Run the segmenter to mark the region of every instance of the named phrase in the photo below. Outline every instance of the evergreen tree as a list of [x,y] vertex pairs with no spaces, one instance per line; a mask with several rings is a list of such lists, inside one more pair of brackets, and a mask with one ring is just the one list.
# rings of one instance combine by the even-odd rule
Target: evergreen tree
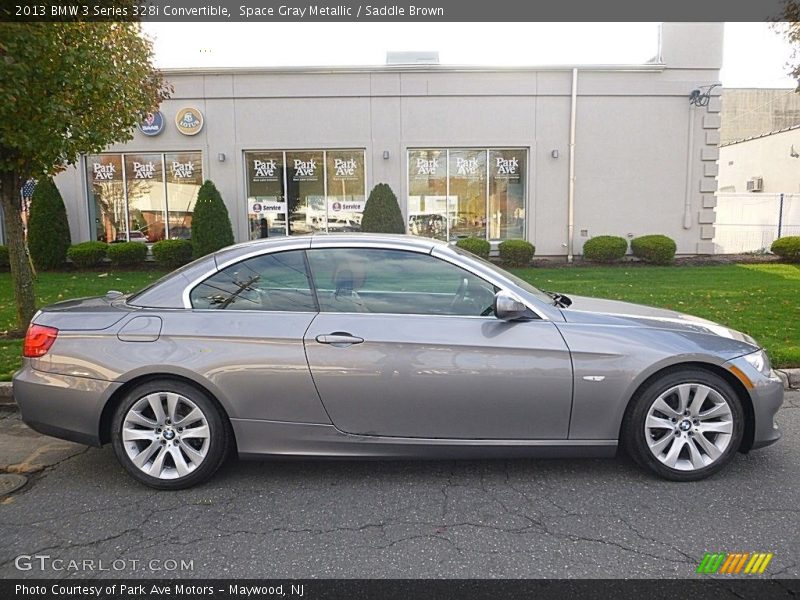
[[208,180],[200,187],[192,218],[192,241],[194,258],[199,258],[235,243],[228,211],[220,194],[212,181]]
[[65,263],[68,250],[71,244],[71,238],[66,209],[61,195],[52,178],[45,178],[37,183],[32,197],[28,227],[28,244],[31,257],[37,269],[55,269],[61,267]]
[[377,233],[405,233],[405,224],[395,195],[390,186],[380,182],[372,189],[364,209],[361,225],[361,231]]

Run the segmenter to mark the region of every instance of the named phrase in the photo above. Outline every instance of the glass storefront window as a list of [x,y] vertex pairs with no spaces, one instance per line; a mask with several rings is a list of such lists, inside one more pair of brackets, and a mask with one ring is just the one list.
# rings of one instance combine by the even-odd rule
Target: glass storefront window
[[361,225],[361,218],[366,201],[365,188],[364,153],[360,151],[342,150],[342,151],[326,151],[327,212],[326,223],[328,232],[349,232],[360,231]]
[[[125,156],[125,170],[128,205],[128,235],[130,241],[153,242],[165,239],[166,235],[165,219],[166,209],[162,159],[161,154],[130,154]],[[117,241],[124,241],[124,236],[118,236]]]
[[90,221],[94,223],[95,239],[109,243],[125,241],[155,242],[167,238],[191,238],[191,220],[198,189],[203,184],[201,154],[197,152],[182,153],[110,154],[86,156],[86,173],[89,196]]
[[413,234],[451,241],[472,236],[491,240],[524,239],[525,215],[527,150],[523,148],[499,149],[478,149],[456,148],[452,149],[416,149],[408,151],[408,232]]
[[281,236],[286,235],[286,202],[284,188],[285,179],[284,174],[284,156],[282,152],[256,152],[247,154],[245,159],[248,183],[248,208],[249,238],[254,239]]
[[408,230],[411,234],[445,240],[447,235],[447,150],[415,150],[409,152],[409,164]]
[[526,152],[516,149],[509,150],[491,150],[489,156],[489,238],[493,240],[519,239],[524,237],[525,207],[525,185],[524,174],[526,170]]
[[325,230],[325,202],[324,161],[323,152],[287,152],[286,156],[289,220],[289,234],[307,234]]
[[197,153],[174,153],[165,155],[167,190],[169,238],[174,239],[191,239],[192,216],[198,192],[203,182],[202,173],[201,155]]
[[449,189],[449,239],[453,240],[470,236],[485,237],[486,225],[486,151],[466,150],[450,150],[448,163],[450,184]]
[[247,151],[244,155],[247,173],[248,213],[250,239],[275,236],[308,234],[320,231],[359,231],[363,209],[366,201],[365,162],[364,150]]
[[127,230],[126,225],[127,217],[126,199],[121,155],[97,155],[87,157],[86,166],[87,185],[89,193],[90,222],[94,223],[95,239],[101,241],[109,243],[121,237],[126,240]]

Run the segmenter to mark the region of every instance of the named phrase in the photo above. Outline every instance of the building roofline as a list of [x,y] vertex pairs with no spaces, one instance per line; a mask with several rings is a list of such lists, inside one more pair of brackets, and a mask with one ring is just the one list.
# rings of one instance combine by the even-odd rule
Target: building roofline
[[419,64],[342,66],[302,66],[290,67],[284,66],[244,67],[207,67],[163,68],[159,70],[166,75],[233,75],[256,74],[332,74],[355,73],[406,73],[435,72],[439,73],[458,72],[478,72],[503,73],[549,71],[571,71],[576,68],[581,71],[604,72],[610,71],[621,72],[660,72],[667,68],[666,64],[658,62],[635,64],[567,65],[513,66],[444,65]]
[[800,129],[800,123],[792,126],[781,129],[763,133],[758,135],[752,136],[745,138],[731,141],[720,144],[720,147],[724,147],[758,139],[782,133],[788,132],[793,130]]

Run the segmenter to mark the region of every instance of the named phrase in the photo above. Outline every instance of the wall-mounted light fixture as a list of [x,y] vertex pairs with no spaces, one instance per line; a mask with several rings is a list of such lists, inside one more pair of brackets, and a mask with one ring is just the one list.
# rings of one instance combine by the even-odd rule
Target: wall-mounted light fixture
[[223,153],[218,153],[218,161],[221,162],[225,162],[226,158],[226,155]]
[[390,153],[388,150],[384,150],[383,153],[383,158],[384,160],[388,160],[390,157]]
[[555,159],[559,158],[559,150],[557,149],[553,149],[551,152],[551,157]]
[[798,153],[795,149],[793,145],[791,145],[790,152],[790,157],[795,158],[800,158],[800,153]]

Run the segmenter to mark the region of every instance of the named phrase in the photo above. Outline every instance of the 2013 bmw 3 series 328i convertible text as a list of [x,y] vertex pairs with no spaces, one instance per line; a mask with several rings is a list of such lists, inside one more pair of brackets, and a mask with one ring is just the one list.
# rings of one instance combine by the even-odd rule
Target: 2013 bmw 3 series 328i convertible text
[[57,303],[36,313],[24,343],[25,365],[14,376],[13,391],[25,422],[40,432],[89,444],[111,443],[120,462],[137,480],[156,488],[177,490],[210,478],[230,451],[243,456],[458,458],[537,456],[612,456],[622,445],[640,465],[665,478],[681,481],[701,479],[718,471],[736,454],[777,442],[780,432],[774,421],[784,390],[765,353],[751,337],[711,322],[675,312],[626,303],[543,292],[493,265],[442,242],[408,236],[331,234],[251,242],[229,247],[175,271],[139,293]]

